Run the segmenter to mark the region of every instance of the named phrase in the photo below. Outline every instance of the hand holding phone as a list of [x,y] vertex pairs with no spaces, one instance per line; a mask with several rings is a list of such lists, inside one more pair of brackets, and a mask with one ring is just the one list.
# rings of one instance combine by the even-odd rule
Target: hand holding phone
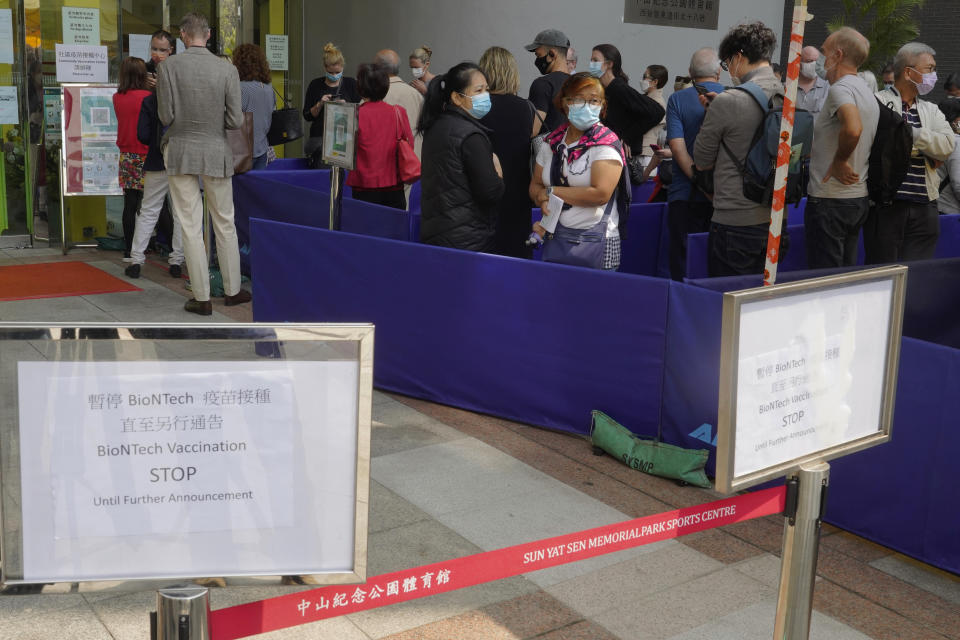
[[693,87],[697,90],[698,94],[706,96],[710,91],[709,89],[702,85],[698,83],[694,82]]
[[660,151],[661,149],[660,145],[656,144],[651,144],[649,145],[654,152]]

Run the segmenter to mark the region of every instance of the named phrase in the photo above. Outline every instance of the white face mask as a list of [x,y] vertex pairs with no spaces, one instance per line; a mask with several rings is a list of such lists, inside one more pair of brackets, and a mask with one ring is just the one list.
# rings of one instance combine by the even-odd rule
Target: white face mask
[[807,78],[811,79],[817,77],[816,68],[816,61],[810,61],[808,62],[801,62],[800,69],[800,74]]
[[411,71],[414,78],[420,79],[424,74],[426,69],[422,67],[416,68],[411,67]]
[[645,79],[642,79],[640,83],[640,91],[644,93],[645,93],[649,90],[651,85],[649,81]]

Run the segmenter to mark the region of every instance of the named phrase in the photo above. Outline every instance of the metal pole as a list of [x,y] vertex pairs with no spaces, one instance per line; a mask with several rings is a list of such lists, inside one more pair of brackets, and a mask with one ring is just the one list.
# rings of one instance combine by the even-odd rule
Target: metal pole
[[332,166],[331,171],[330,207],[329,230],[339,230],[340,226],[340,173],[342,169],[336,166]]
[[156,633],[154,640],[210,640],[209,617],[209,590],[201,587],[185,587],[158,590],[157,597]]
[[829,464],[822,462],[800,468],[797,477],[799,483],[795,514],[784,513],[788,520],[785,524],[783,540],[781,573],[774,634],[774,640],[807,640],[809,633],[821,524],[829,478]]

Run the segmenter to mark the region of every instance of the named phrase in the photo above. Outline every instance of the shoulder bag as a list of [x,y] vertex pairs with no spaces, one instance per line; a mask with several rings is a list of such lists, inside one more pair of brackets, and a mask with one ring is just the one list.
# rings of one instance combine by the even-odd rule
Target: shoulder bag
[[[566,227],[558,222],[554,233],[545,239],[542,251],[542,261],[599,269],[603,268],[607,239],[607,227],[617,195],[613,194],[607,204],[600,220],[594,225],[585,229],[575,229]],[[567,180],[562,176],[561,167],[563,160],[562,154],[558,149],[554,153],[551,165],[551,184],[555,185],[568,186]],[[566,203],[564,209],[571,208]]]
[[226,129],[228,143],[233,154],[234,164],[234,174],[241,174],[251,170],[253,163],[253,112],[243,112],[243,120],[240,128],[236,129]]
[[421,171],[421,166],[420,161],[416,154],[410,141],[406,140],[403,136],[400,111],[395,107],[394,109],[397,120],[397,169],[400,182],[407,184],[411,184],[420,179]]
[[303,129],[300,111],[290,105],[281,94],[273,87],[274,91],[284,104],[284,108],[276,109],[272,112],[271,125],[267,135],[268,145],[273,146],[283,144],[299,139],[303,136]]

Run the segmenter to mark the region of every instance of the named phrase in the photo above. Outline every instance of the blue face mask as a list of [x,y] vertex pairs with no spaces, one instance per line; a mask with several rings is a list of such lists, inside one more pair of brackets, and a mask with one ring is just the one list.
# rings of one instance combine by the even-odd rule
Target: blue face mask
[[335,74],[326,73],[326,78],[332,82],[336,82],[340,80],[343,75],[342,72]]
[[492,105],[489,92],[484,92],[482,93],[476,94],[471,97],[471,107],[468,112],[475,118],[480,119],[489,113]]
[[604,73],[603,66],[603,62],[591,60],[589,63],[589,72],[592,76],[600,78]]
[[568,119],[573,126],[582,131],[585,131],[600,121],[601,104],[594,107],[588,104],[581,106],[568,108]]

